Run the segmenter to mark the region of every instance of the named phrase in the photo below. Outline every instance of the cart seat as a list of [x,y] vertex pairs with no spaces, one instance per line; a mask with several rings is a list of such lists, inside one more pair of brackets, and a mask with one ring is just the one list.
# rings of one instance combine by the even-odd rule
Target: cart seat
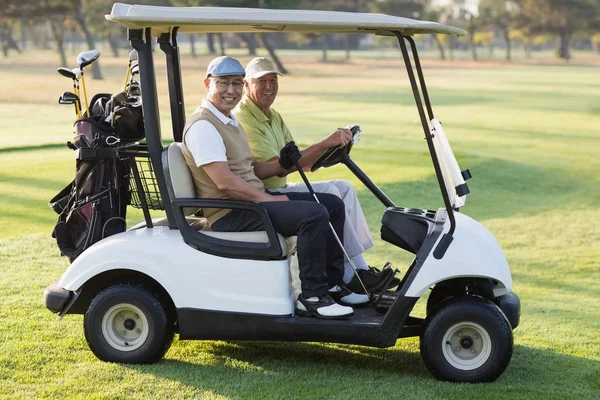
[[[168,164],[167,168],[175,198],[196,198],[196,192],[192,177],[181,150],[181,143],[173,142],[163,151],[167,152],[167,156]],[[206,235],[222,239],[236,241],[245,242],[268,243],[268,237],[266,231],[240,232],[216,232],[210,231],[206,223],[202,224],[193,220],[198,219],[192,215],[199,210],[195,208],[184,208],[184,212],[189,223],[196,223],[196,228]],[[282,249],[282,255],[292,255],[296,250],[296,236],[285,238],[278,233],[277,235]]]
[[[207,219],[202,217],[198,217],[188,216],[186,219],[189,225],[193,228],[200,231],[201,230],[206,229],[207,225]],[[168,221],[166,217],[162,217],[160,218],[152,218],[152,226],[168,226]],[[143,228],[145,228],[147,225],[145,221],[143,221],[130,228],[132,230]]]

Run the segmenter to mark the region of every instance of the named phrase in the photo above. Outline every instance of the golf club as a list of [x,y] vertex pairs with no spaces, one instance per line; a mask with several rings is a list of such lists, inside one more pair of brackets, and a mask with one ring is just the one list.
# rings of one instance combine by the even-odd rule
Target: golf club
[[79,99],[78,82],[79,76],[75,71],[65,67],[61,67],[57,69],[58,73],[68,78],[71,78],[73,82],[73,89],[74,93],[77,97],[77,102],[75,103],[76,111],[78,118],[81,118],[81,105]]
[[133,49],[129,54],[129,62],[124,85],[123,90],[125,91],[129,82],[131,74],[132,74],[132,65],[133,61],[137,61],[138,59],[138,55],[137,50]]
[[110,116],[111,118],[110,119],[111,127],[114,127],[115,115],[115,111],[117,104],[124,103],[128,101],[127,93],[123,92],[119,92],[119,93],[114,94],[109,101],[110,105],[110,107],[108,103],[106,108],[111,110]]
[[139,65],[137,64],[131,68],[131,81],[133,81],[134,76],[138,74],[139,74]]
[[89,109],[89,105],[87,95],[85,82],[84,75],[84,68],[92,63],[100,57],[100,53],[97,49],[92,50],[80,53],[77,57],[77,61],[81,74],[81,80],[83,88],[83,91],[86,107],[85,113],[88,113]]
[[78,108],[79,98],[76,94],[71,92],[66,91],[61,94],[61,95],[58,100],[59,105],[60,104],[74,104],[76,113],[79,117],[79,110]]
[[[81,69],[77,67],[71,70],[75,76],[74,80],[74,84],[76,84],[76,88],[75,92],[79,98],[80,94],[81,96],[79,81],[81,78]],[[78,100],[79,109],[80,111],[78,115],[80,119],[82,115],[82,109],[80,100]]]
[[[330,221],[329,226],[331,231],[342,251],[345,257],[348,261],[365,293],[368,295],[370,304],[374,308],[376,312],[381,313],[385,312],[385,310],[380,308],[374,300],[373,296],[369,293],[367,289],[359,275],[357,270],[353,262],[347,253],[343,245]],[[312,194],[316,202],[320,204],[320,202],[299,163],[299,158],[294,160],[293,159],[294,165],[301,176],[310,193]]]

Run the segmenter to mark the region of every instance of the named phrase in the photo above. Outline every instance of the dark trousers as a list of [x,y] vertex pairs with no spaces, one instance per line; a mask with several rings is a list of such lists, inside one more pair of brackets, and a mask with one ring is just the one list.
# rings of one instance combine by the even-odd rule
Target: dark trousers
[[[321,204],[317,203],[310,193],[285,193],[291,201],[285,202],[261,202],[268,214],[276,232],[284,236],[297,236],[297,249],[302,292],[304,297],[325,295],[330,287],[343,284],[344,260],[343,253],[329,227],[330,221],[342,244],[345,219],[344,204],[340,198],[334,195],[321,193],[317,194]],[[257,213],[249,210],[234,209],[233,211],[213,223],[211,227],[213,231],[251,231],[266,230]],[[273,195],[281,195],[276,192],[272,192]]]

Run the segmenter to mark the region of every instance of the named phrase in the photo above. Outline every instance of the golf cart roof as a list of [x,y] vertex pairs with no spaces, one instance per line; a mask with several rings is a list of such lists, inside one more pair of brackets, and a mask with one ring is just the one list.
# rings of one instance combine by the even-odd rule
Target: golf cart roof
[[163,33],[169,32],[171,28],[178,26],[180,32],[293,32],[318,33],[371,33],[380,35],[393,36],[395,30],[406,36],[417,34],[437,33],[463,36],[467,33],[461,29],[437,23],[379,14],[308,10],[284,10],[214,7],[173,7],[134,5],[115,3],[110,15],[106,15],[106,19],[120,24],[129,29],[152,28],[152,36],[158,36]]

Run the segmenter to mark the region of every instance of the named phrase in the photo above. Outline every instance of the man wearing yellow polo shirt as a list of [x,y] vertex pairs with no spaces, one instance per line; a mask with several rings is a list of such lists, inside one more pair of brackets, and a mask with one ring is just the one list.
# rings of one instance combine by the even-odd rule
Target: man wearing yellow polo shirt
[[[254,158],[260,162],[271,161],[279,157],[280,151],[287,143],[293,140],[291,133],[278,112],[271,107],[278,92],[278,74],[272,62],[265,58],[259,57],[250,61],[246,68],[246,74],[244,79],[245,95],[234,114],[247,133]],[[318,193],[334,194],[343,200],[346,210],[346,221],[344,229],[344,245],[368,291],[380,290],[392,273],[392,269],[385,269],[381,272],[369,267],[361,253],[375,245],[353,186],[349,182],[342,180],[312,182],[313,189]],[[302,157],[299,164],[307,171],[328,148],[346,145],[353,138],[348,128],[339,128],[324,139],[302,150]],[[266,189],[275,190],[280,193],[307,192],[307,187],[302,183],[287,183],[286,173],[263,180]],[[353,292],[364,293],[347,259],[345,263],[344,282]]]

